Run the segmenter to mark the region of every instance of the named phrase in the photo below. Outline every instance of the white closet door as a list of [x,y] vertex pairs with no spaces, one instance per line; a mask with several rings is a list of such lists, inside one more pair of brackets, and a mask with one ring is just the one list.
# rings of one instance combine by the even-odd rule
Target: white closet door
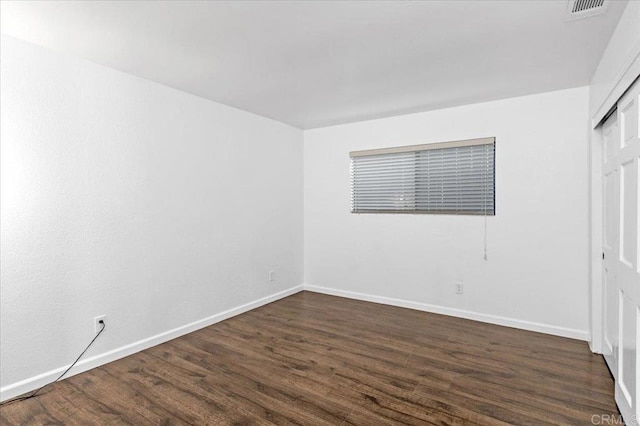
[[640,381],[638,377],[640,363],[637,346],[640,332],[640,281],[639,224],[640,136],[640,81],[637,81],[617,103],[616,124],[606,123],[603,132],[605,146],[603,171],[604,191],[604,240],[605,332],[605,351],[611,348],[611,353],[605,357],[614,372],[616,401],[627,424],[636,424],[640,414],[638,403]]

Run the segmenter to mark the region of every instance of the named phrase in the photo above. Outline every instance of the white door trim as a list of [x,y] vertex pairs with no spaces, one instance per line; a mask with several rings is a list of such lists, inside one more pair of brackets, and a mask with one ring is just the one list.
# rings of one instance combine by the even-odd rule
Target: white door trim
[[617,76],[615,81],[611,86],[610,91],[596,111],[593,112],[591,127],[594,128],[600,124],[606,115],[633,83],[640,73],[640,43],[636,47],[637,51],[630,53],[628,62],[622,67]]
[[602,125],[591,130],[590,145],[590,226],[589,232],[590,236],[589,262],[591,291],[590,296],[590,312],[590,332],[591,338],[589,342],[591,351],[595,353],[602,353],[602,345],[604,332],[603,299],[603,264],[602,260],[603,246],[603,178],[602,174],[603,146]]
[[[604,326],[604,321],[602,305],[603,298],[603,265],[602,258],[603,236],[603,183],[602,172],[603,150],[602,124],[607,111],[602,111],[604,104],[592,118],[590,136],[590,156],[589,197],[590,201],[589,210],[590,221],[589,234],[590,245],[589,252],[590,286],[590,337],[589,345],[592,352],[597,353],[602,353]],[[613,108],[621,97],[640,76],[640,53],[631,60],[630,66],[624,69],[613,85],[614,89],[610,94],[605,104]],[[618,96],[615,100],[612,96]]]

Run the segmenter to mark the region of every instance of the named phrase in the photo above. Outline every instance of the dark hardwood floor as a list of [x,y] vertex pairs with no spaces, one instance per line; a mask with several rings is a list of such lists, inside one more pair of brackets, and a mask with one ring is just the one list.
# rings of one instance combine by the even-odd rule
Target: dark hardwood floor
[[589,424],[593,415],[618,414],[613,397],[613,382],[601,356],[593,355],[585,342],[416,311],[306,292],[302,292],[220,323],[62,381],[44,390],[40,397],[0,407],[0,421],[3,425],[20,424],[301,424],[305,425],[464,424]]

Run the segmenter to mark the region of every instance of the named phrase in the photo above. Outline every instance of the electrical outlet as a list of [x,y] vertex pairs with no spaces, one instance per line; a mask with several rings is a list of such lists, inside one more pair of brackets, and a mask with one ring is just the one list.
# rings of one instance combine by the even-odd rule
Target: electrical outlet
[[97,333],[102,329],[103,325],[101,324],[100,323],[101,320],[105,322],[106,325],[106,315],[102,315],[94,318],[94,332]]
[[463,284],[462,282],[456,282],[455,285],[455,290],[456,294],[462,294],[464,293],[464,289]]
[[268,278],[269,282],[273,282],[275,277],[275,271],[269,271],[268,276]]

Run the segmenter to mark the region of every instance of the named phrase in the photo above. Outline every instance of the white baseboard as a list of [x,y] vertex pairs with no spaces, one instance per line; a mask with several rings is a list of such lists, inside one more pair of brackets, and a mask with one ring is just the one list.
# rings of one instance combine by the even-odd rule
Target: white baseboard
[[[80,361],[76,365],[65,377],[69,377],[116,360],[141,351],[176,338],[235,316],[299,292],[303,290],[304,286],[300,285],[234,308],[156,335],[115,349]],[[54,380],[69,366],[67,365],[0,388],[0,402],[36,389]]]
[[337,289],[305,284],[303,290],[314,292],[342,297],[400,307],[457,317],[488,323],[542,333],[586,341],[590,341],[590,336],[588,331],[566,328],[511,318],[487,314],[453,308],[380,296],[341,290]]

